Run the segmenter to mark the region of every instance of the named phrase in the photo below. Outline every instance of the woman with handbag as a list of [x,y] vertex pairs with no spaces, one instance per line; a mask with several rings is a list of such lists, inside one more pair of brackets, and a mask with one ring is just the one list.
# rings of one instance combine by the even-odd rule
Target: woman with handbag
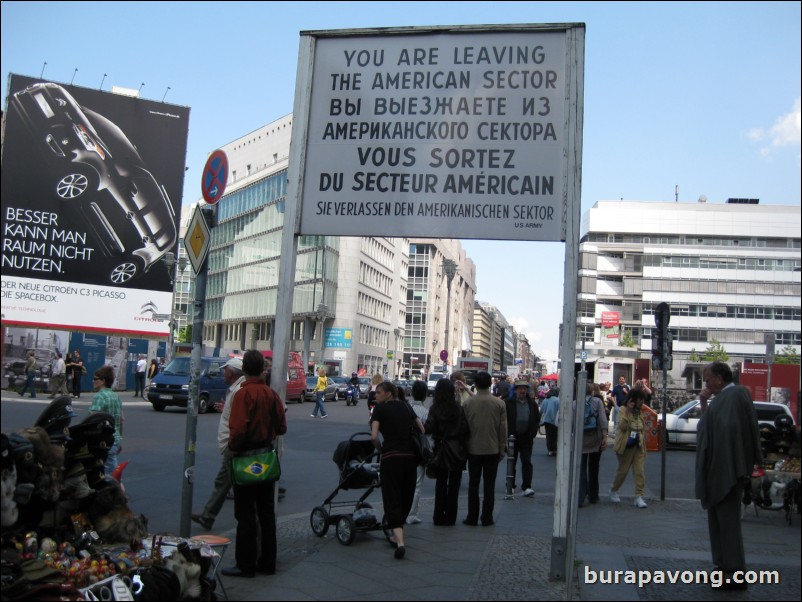
[[593,505],[599,501],[599,471],[601,454],[607,448],[607,438],[608,420],[601,397],[602,393],[599,385],[594,383],[588,383],[584,405],[584,416],[583,443],[580,467],[579,498],[579,507],[583,507],[586,496]]
[[[243,455],[249,451],[274,447],[275,436],[285,434],[287,429],[283,401],[263,382],[264,358],[259,350],[247,350],[242,359],[242,370],[246,378],[232,399],[229,423],[229,438],[228,447],[234,456]],[[253,577],[256,572],[271,575],[275,573],[277,548],[275,502],[274,489],[276,481],[268,480],[250,484],[238,484],[232,463],[232,481],[234,485],[234,511],[237,522],[235,554],[236,566],[223,569],[222,574],[226,576],[243,577]],[[257,531],[261,536],[261,551],[257,545]]]
[[647,505],[643,498],[645,483],[645,474],[644,470],[646,451],[644,444],[644,435],[645,429],[641,409],[646,398],[646,392],[642,389],[631,389],[619,413],[618,424],[615,437],[614,450],[618,459],[618,468],[610,492],[610,501],[614,503],[620,503],[620,498],[618,490],[626,478],[631,467],[635,483],[635,497],[634,506],[645,509]]
[[458,510],[458,501],[462,475],[467,459],[467,442],[469,434],[468,423],[461,405],[456,396],[454,383],[446,379],[440,379],[435,387],[432,404],[425,425],[426,433],[431,435],[434,441],[435,456],[432,462],[436,479],[433,522],[436,526],[453,526],[456,522]]
[[384,381],[376,386],[376,405],[371,416],[371,437],[374,447],[381,452],[380,468],[382,497],[384,508],[386,526],[394,532],[391,542],[395,548],[394,556],[397,560],[405,557],[404,525],[411,508],[416,484],[418,460],[415,454],[412,440],[413,428],[423,432],[423,425],[408,403],[398,400],[397,387],[388,381]]

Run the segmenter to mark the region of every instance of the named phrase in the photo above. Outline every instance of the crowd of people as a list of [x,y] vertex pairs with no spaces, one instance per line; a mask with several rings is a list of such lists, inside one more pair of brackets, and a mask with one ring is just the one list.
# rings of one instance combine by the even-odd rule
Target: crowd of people
[[[524,376],[514,381],[479,371],[469,386],[464,373],[456,371],[437,382],[430,407],[426,407],[427,387],[423,381],[414,381],[409,402],[403,391],[379,375],[373,377],[368,395],[372,444],[380,451],[381,490],[385,516],[395,559],[406,557],[405,526],[420,523],[420,493],[425,474],[435,480],[432,524],[444,527],[456,526],[459,514],[459,494],[465,471],[468,477],[467,509],[462,524],[470,526],[493,526],[497,473],[501,460],[511,458],[507,484],[527,497],[534,497],[532,457],[535,437],[545,432],[547,457],[556,457],[559,443],[560,393],[556,387]],[[714,394],[730,402],[718,403],[700,421],[696,476],[697,493],[708,513],[713,561],[729,572],[745,567],[738,514],[744,477],[761,455],[749,390],[734,386],[728,365],[716,361],[705,370],[705,388],[700,395],[705,402]],[[620,503],[619,492],[631,471],[634,482],[634,506],[644,508],[646,437],[643,408],[649,405],[652,393],[645,378],[629,386],[622,375],[616,385],[588,383],[584,399],[577,399],[577,412],[581,414],[582,434],[578,506],[600,502],[599,470],[604,452],[612,445],[617,465],[609,491],[609,502]],[[221,415],[217,439],[222,461],[211,495],[201,514],[192,514],[192,520],[210,531],[232,485],[230,462],[235,454],[271,445],[281,449],[281,437],[287,430],[284,403],[269,386],[270,366],[259,350],[248,350],[243,357],[232,357],[224,366],[224,375],[229,387],[224,400],[215,405]],[[252,577],[257,573],[272,574],[276,571],[276,482],[232,486],[237,530],[234,566],[222,570],[225,576]],[[103,366],[94,371],[91,412],[106,412],[113,417],[117,431],[104,468],[108,476],[115,470],[122,443],[124,419],[121,400],[112,389],[115,377],[112,366]],[[53,372],[53,395],[66,391],[66,372],[73,369],[75,383],[85,367],[77,349],[65,362],[58,353]],[[433,441],[434,458],[425,468],[417,456],[412,434],[423,432]],[[137,368],[137,394],[145,389],[139,374],[151,379],[159,370],[156,359],[150,365],[140,356]],[[326,375],[320,371],[317,401],[313,415],[328,416],[322,398]],[[712,438],[724,443],[712,447]]]

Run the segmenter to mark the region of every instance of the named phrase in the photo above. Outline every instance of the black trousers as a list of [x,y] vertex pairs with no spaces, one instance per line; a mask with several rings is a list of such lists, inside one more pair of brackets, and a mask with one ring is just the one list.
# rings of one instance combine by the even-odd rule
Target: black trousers
[[[237,522],[235,554],[237,567],[244,572],[254,572],[258,566],[260,571],[271,573],[275,572],[277,551],[276,519],[274,497],[275,481],[252,485],[234,486],[234,511]],[[261,554],[257,559],[257,533],[261,533]]]
[[728,573],[746,570],[745,555],[741,526],[741,502],[743,495],[743,484],[737,483],[720,503],[708,509],[708,523],[712,557],[713,563],[720,569]]
[[[490,455],[468,455],[469,482],[468,487],[468,511],[466,521],[476,523],[479,518],[485,523],[493,520],[495,483],[497,475],[499,460],[499,454]],[[479,490],[480,480],[483,484],[483,496],[480,515],[480,505]]]
[[590,502],[595,504],[599,499],[599,471],[601,451],[593,453],[583,453],[581,457],[580,468],[579,497],[579,505],[583,504],[586,496],[588,497]]
[[453,526],[456,522],[458,510],[458,503],[462,474],[462,469],[452,470],[441,468],[437,470],[435,489],[435,494],[433,520],[435,525]]
[[412,505],[417,479],[417,459],[411,455],[395,455],[390,457],[382,457],[380,466],[381,474],[381,484],[382,498],[387,526],[389,529],[403,527]]
[[558,427],[556,425],[549,423],[545,423],[546,439],[546,444],[548,452],[556,453],[557,447]]

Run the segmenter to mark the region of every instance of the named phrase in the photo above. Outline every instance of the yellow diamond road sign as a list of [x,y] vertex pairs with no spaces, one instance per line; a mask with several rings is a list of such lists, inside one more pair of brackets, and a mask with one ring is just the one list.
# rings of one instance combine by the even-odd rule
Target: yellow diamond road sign
[[184,238],[184,245],[196,276],[200,271],[204,263],[205,259],[210,243],[210,232],[202,213],[199,208],[196,208]]

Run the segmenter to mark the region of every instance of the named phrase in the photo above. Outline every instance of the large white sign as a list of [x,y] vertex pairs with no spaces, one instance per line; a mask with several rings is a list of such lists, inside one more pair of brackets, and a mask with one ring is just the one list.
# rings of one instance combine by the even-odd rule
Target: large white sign
[[564,239],[563,216],[567,199],[566,182],[579,160],[569,149],[569,142],[582,128],[569,118],[581,91],[581,76],[572,60],[566,30],[459,30],[383,35],[318,35],[313,52],[300,226],[300,234],[370,235],[558,241]]
[[8,276],[3,275],[1,289],[3,321],[33,327],[52,328],[68,325],[71,330],[87,332],[109,332],[121,334],[144,336],[164,336],[169,334],[168,320],[157,319],[159,314],[171,313],[172,293],[131,288],[124,288],[82,283]]

